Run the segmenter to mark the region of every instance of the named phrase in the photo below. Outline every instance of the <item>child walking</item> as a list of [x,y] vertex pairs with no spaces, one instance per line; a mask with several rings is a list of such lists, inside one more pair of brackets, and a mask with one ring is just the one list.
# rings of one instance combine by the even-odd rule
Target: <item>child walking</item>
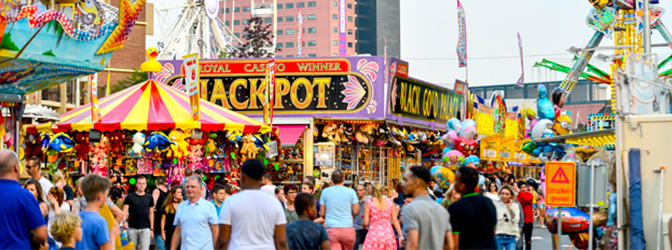
[[298,220],[287,225],[287,237],[290,249],[330,249],[330,247],[328,235],[324,227],[320,224],[313,222],[317,215],[316,203],[314,198],[311,194],[305,193],[300,193],[295,200],[295,210],[298,215]]

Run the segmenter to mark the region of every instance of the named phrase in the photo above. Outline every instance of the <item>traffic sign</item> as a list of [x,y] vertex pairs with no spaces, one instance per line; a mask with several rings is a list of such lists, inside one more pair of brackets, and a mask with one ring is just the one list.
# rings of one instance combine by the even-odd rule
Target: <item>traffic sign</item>
[[550,206],[571,207],[575,206],[576,196],[576,163],[572,162],[547,162],[545,167],[546,175],[546,187],[545,198],[546,205]]

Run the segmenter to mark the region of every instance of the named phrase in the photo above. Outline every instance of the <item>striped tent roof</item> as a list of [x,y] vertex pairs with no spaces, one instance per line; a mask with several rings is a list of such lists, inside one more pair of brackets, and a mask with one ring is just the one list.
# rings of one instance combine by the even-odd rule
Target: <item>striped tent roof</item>
[[[238,130],[244,133],[251,133],[255,132],[264,133],[270,132],[270,127],[243,115],[201,99],[201,121],[197,122],[192,119],[189,96],[184,92],[155,81],[149,80],[108,96],[99,100],[99,105],[102,119],[94,124],[93,128],[101,131],[126,130],[162,130],[178,128],[186,130],[191,129],[200,129],[204,131]],[[55,130],[64,131],[91,131],[91,104],[87,104],[61,115],[61,121],[55,124]]]

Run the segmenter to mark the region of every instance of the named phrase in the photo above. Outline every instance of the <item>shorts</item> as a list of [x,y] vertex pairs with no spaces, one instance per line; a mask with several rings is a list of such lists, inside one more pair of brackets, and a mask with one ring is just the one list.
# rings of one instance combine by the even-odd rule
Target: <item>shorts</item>
[[544,204],[539,204],[539,209],[545,209],[546,207],[546,205]]
[[535,202],[533,205],[533,210],[536,210],[537,209],[537,205]]

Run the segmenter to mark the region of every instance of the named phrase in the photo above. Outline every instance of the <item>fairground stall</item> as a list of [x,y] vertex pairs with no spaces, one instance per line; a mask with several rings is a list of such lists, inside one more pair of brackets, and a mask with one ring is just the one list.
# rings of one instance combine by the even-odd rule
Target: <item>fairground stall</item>
[[[423,158],[429,159],[441,157],[440,134],[434,132],[446,129],[446,120],[457,115],[462,101],[461,96],[447,89],[408,77],[408,64],[392,58],[388,78],[384,72],[385,67],[384,57],[362,57],[281,59],[275,60],[274,94],[266,99],[266,69],[270,59],[240,60],[200,60],[201,98],[228,109],[262,120],[264,103],[270,103],[272,127],[279,129],[279,156],[269,160],[276,163],[267,164],[275,182],[283,183],[300,182],[299,174],[312,175],[323,181],[330,181],[331,173],[337,168],[345,171],[347,184],[374,181],[389,181],[400,178],[401,169],[407,165],[420,164]],[[156,80],[179,89],[184,89],[182,61],[162,61],[163,68]],[[392,84],[385,85],[386,79]]]
[[[74,15],[74,20],[67,15],[57,10],[49,10],[39,1],[33,5],[24,5],[15,1],[3,1],[3,7],[0,13],[0,92],[0,106],[9,110],[8,117],[0,117],[0,136],[5,134],[12,135],[2,142],[6,146],[12,146],[18,154],[23,143],[15,139],[20,137],[22,116],[25,106],[26,95],[66,82],[72,79],[92,74],[103,69],[108,63],[113,51],[122,48],[127,39],[145,1],[121,0],[119,9],[106,4],[97,2],[93,7],[87,9],[92,13],[80,12]],[[94,23],[88,20],[99,20]]]
[[88,173],[96,173],[110,178],[115,187],[124,188],[135,183],[134,175],[167,176],[167,183],[174,181],[183,182],[185,168],[200,169],[209,174],[222,174],[233,183],[239,178],[239,166],[245,159],[258,157],[259,148],[264,146],[258,133],[270,133],[270,127],[245,116],[205,101],[200,102],[200,120],[195,121],[192,115],[189,97],[186,93],[153,80],[149,80],[108,96],[99,100],[99,120],[93,123],[91,103],[63,114],[59,123],[27,127],[26,155],[42,154],[41,140],[49,142],[45,148],[46,162],[51,171],[61,170],[75,177],[82,176]]

